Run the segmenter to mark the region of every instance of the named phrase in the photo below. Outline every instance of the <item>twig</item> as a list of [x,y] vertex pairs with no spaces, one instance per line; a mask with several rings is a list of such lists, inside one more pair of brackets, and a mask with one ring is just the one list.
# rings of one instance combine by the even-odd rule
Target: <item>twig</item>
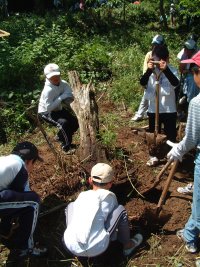
[[125,156],[124,159],[125,167],[128,179],[133,189],[143,198],[145,197],[135,188],[135,187],[132,182],[128,173],[127,166],[125,159]]

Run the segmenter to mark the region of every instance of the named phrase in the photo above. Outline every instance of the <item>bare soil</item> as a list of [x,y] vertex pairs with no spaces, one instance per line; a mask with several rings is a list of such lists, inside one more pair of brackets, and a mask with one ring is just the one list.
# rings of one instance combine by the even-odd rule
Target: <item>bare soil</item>
[[[190,214],[192,197],[179,194],[176,190],[178,186],[184,186],[193,179],[194,157],[192,152],[186,155],[182,163],[180,163],[171,184],[167,194],[166,200],[159,215],[156,215],[155,210],[170,170],[165,172],[159,185],[151,190],[152,185],[157,175],[166,162],[166,159],[161,160],[160,164],[155,167],[149,167],[145,164],[149,156],[149,148],[145,139],[142,134],[136,132],[133,128],[147,124],[148,122],[129,124],[131,114],[124,112],[107,102],[103,102],[101,112],[114,112],[119,115],[120,121],[116,129],[117,133],[117,143],[115,149],[107,153],[108,160],[115,170],[115,182],[112,189],[117,195],[119,203],[124,205],[128,212],[132,236],[136,232],[141,232],[144,236],[144,243],[130,259],[125,259],[122,254],[121,245],[117,242],[113,242],[105,254],[93,259],[79,259],[79,261],[74,261],[75,266],[119,266],[165,266],[195,266],[195,259],[198,254],[192,255],[186,253],[182,241],[176,237],[176,230],[183,228]],[[43,138],[42,134],[36,129],[35,133],[30,136],[30,140],[40,140],[39,149],[44,160],[44,163],[36,163],[35,169],[30,178],[32,189],[39,193],[42,199],[41,212],[35,239],[49,248],[49,252],[46,258],[40,259],[30,259],[17,263],[12,263],[8,261],[6,266],[29,266],[33,267],[62,266],[71,266],[73,256],[68,254],[65,250],[62,244],[62,236],[65,228],[64,205],[75,199],[78,193],[89,188],[87,181],[90,170],[83,167],[76,156],[68,156],[59,150],[59,145],[53,140],[53,136],[50,137],[53,144],[60,153],[62,160],[65,164],[63,170],[60,169],[52,152]],[[7,250],[1,246],[2,254],[6,261]],[[59,209],[51,211],[54,207]],[[44,214],[50,210],[50,213]],[[161,148],[160,152],[164,152]]]

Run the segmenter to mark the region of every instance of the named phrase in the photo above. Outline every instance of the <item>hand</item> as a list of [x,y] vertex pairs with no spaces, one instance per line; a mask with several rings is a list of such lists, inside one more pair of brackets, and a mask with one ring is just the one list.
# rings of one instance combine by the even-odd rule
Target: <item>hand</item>
[[159,67],[161,71],[162,69],[162,71],[166,69],[167,67],[167,62],[163,60],[160,60],[160,64]]
[[185,153],[181,152],[178,146],[178,143],[174,143],[168,140],[167,141],[166,143],[170,146],[172,147],[172,148],[167,155],[167,157],[170,161],[174,161],[179,160],[181,163],[182,159],[182,158],[184,154]]
[[153,64],[154,59],[152,58],[148,61],[147,65],[148,69],[152,69],[153,71],[154,67],[154,62]]
[[58,97],[58,98],[60,101],[61,102],[67,97],[63,94]]

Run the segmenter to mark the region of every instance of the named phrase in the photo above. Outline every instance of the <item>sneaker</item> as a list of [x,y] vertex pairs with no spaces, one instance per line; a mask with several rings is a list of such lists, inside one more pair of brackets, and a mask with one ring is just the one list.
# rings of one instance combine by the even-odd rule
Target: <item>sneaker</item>
[[188,252],[192,253],[196,253],[197,251],[197,245],[196,247],[195,243],[186,243],[185,247]]
[[157,165],[159,161],[157,157],[149,157],[151,158],[147,161],[146,165],[150,167],[156,166]]
[[177,188],[177,192],[179,192],[179,193],[187,195],[188,193],[188,195],[192,195],[193,193],[193,191],[194,187],[192,183],[187,184],[185,187],[179,187]]
[[130,121],[133,122],[139,121],[143,119],[143,116],[135,114],[131,119]]
[[66,152],[67,155],[70,155],[75,153],[76,149],[71,147],[72,146],[66,145],[62,145],[61,147],[64,152]]
[[197,247],[194,242],[186,242],[185,238],[184,237],[184,229],[180,229],[182,230],[178,230],[176,234],[178,238],[182,240],[186,243],[185,247],[188,252],[192,253],[196,253],[197,249]]
[[38,257],[42,257],[46,255],[47,253],[47,248],[43,247],[34,247],[33,249],[29,250],[29,255],[31,256]]
[[179,104],[181,105],[185,103],[186,103],[187,98],[185,97],[187,96],[183,96],[183,97],[179,99]]
[[132,248],[126,249],[123,250],[123,252],[124,256],[128,256],[132,254],[137,247],[141,244],[143,240],[143,236],[142,235],[138,233],[138,234],[135,235],[131,240],[132,240],[134,244]]

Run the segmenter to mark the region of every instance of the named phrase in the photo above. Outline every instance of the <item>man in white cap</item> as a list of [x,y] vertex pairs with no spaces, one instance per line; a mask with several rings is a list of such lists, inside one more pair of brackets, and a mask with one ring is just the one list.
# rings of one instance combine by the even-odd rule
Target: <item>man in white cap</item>
[[[49,63],[44,69],[44,74],[46,78],[45,85],[40,98],[39,103],[38,112],[41,117],[42,118],[49,123],[57,127],[58,127],[59,131],[57,135],[57,140],[61,143],[61,147],[65,152],[70,153],[74,152],[74,148],[72,144],[72,137],[78,128],[78,121],[71,108],[70,109],[70,104],[74,99],[71,88],[67,82],[63,80],[61,80],[61,76],[60,69],[58,65],[53,63]],[[65,107],[62,105],[65,104]]]
[[118,240],[122,243],[124,256],[129,256],[142,242],[143,238],[141,234],[136,234],[131,240],[129,225],[126,211],[123,206],[119,205],[115,194],[109,191],[112,185],[114,173],[112,167],[104,163],[98,163],[91,169],[91,176],[89,179],[90,184],[92,185],[93,189],[81,193],[75,201],[69,204],[65,211],[67,228],[64,233],[63,242],[66,250],[70,251],[73,255],[85,257],[94,257],[104,252],[108,247],[110,241]]
[[[163,45],[165,43],[164,38],[162,35],[155,35],[152,40],[152,47],[151,51],[147,52],[147,55],[146,53],[143,65],[143,74],[145,73],[148,67],[148,62],[152,57],[152,52],[155,47],[156,46]],[[149,118],[147,116],[148,105],[148,101],[144,99],[144,94],[143,94],[138,110],[135,114],[131,119],[132,123],[133,122],[139,121],[145,118]]]

